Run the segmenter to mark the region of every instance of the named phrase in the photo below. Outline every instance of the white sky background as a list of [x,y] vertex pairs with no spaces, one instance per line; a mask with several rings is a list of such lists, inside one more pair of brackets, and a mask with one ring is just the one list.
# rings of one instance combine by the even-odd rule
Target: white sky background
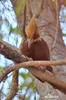
[[[61,21],[60,25],[63,33],[66,34],[66,7],[65,7],[62,5],[60,13],[59,20]],[[66,46],[66,36],[64,37],[63,38],[65,44]]]

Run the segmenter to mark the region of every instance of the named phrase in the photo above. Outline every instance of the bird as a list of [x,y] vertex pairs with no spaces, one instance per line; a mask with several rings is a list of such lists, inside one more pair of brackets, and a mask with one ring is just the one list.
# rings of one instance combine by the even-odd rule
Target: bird
[[[27,27],[26,33],[27,37],[28,38],[24,41],[23,42],[21,45],[21,48],[20,49],[23,55],[30,57],[34,60],[41,61],[50,61],[50,54],[48,45],[44,39],[40,37],[40,36],[37,23],[36,22],[35,17],[33,16],[30,21]],[[43,71],[47,70],[53,74],[54,75],[56,75],[56,73],[51,66],[46,66],[46,68],[44,67],[39,67],[39,69],[41,69]]]

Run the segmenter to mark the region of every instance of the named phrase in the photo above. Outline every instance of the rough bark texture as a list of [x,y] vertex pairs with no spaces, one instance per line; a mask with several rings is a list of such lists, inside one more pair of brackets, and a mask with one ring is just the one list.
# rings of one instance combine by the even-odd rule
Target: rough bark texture
[[[57,16],[57,11],[58,10],[58,13],[60,9],[60,6],[59,5],[63,4],[60,2],[62,0],[57,0],[61,3],[58,3],[58,7],[58,9],[55,8],[57,8],[56,5],[56,4],[55,0],[44,0],[44,5],[43,10],[40,15],[40,16],[37,20],[38,26],[39,24],[39,29],[41,37],[43,37],[44,40],[48,43],[50,51],[52,61],[53,60],[58,60],[66,58],[66,48],[63,42],[62,37],[62,32],[59,25],[59,21],[58,23],[58,27],[57,24],[57,18],[56,14]],[[59,97],[57,98],[53,98],[53,100],[66,100],[66,96],[62,93],[57,90],[57,91],[52,88],[52,86],[46,83],[42,83],[38,80],[36,78],[35,82],[36,81],[37,88],[39,93],[41,97],[41,100],[44,100],[46,94],[47,96],[48,94],[48,93],[52,95],[56,95]],[[66,66],[63,66],[61,69],[60,66],[56,67],[55,68],[55,69],[57,73],[57,77],[62,80],[66,81]],[[31,6],[33,14],[35,15],[37,12],[37,10],[39,6],[40,0],[32,0],[31,2]],[[19,17],[18,15],[18,21],[21,28],[22,28],[22,23],[21,25],[22,18],[22,14],[24,13],[21,13]],[[25,23],[28,23],[29,18],[27,18],[27,22]],[[58,16],[59,18],[59,15]]]
[[[31,57],[30,59],[27,57],[26,57],[20,53],[20,49],[17,49],[16,47],[9,44],[8,43],[1,40],[0,41],[0,53],[2,54],[7,58],[12,60],[17,63],[23,62],[26,61],[31,60]],[[9,52],[9,56],[8,54]],[[17,58],[16,59],[16,57],[17,57]]]
[[[31,73],[36,77],[43,82],[47,81],[48,82],[56,88],[60,90],[66,94],[66,83],[62,81],[57,79],[56,77],[51,75],[48,73],[44,73],[39,70],[35,69],[36,67],[41,66],[45,66],[49,65],[47,66],[54,65],[56,67],[55,65],[66,65],[66,60],[58,61],[54,62],[56,61],[38,61],[38,62],[36,61],[32,62],[34,61],[26,62],[23,61],[30,60],[32,60],[30,58],[26,57],[25,58],[22,54],[22,57],[19,51],[18,53],[18,49],[14,47],[3,41],[0,41],[0,53],[3,54],[3,49],[4,51],[4,57],[5,55],[8,59],[9,58],[17,63],[20,62],[24,62],[24,63],[16,64],[15,66],[7,68],[8,69],[4,70],[0,76],[0,83],[7,75],[7,74],[11,72],[12,71],[14,71],[14,72],[13,73],[13,77],[14,75],[13,79],[11,91],[9,95],[7,96],[6,100],[9,100],[13,98],[16,93],[18,89],[18,71],[16,71],[13,70],[17,69],[16,70],[22,67],[24,67],[28,68]],[[34,67],[28,67],[30,66],[36,66]],[[8,53],[5,52],[8,51]],[[16,56],[15,57],[15,58],[12,57]],[[14,52],[15,49],[15,54]],[[18,57],[19,54],[19,59]],[[16,79],[16,83],[15,81]],[[15,88],[14,86],[15,84]]]
[[[37,20],[38,26],[39,24],[39,29],[41,36],[42,38],[43,36],[44,41],[45,39],[48,44],[50,49],[51,59],[53,60],[64,59],[66,56],[66,47],[64,45],[62,38],[62,32],[60,28],[61,27],[56,27],[57,23],[57,19],[56,14],[57,16],[56,12],[57,14],[56,9],[56,5],[54,4],[52,5],[52,9],[54,8],[53,12],[50,10],[51,8],[50,9],[51,3],[53,1],[49,0],[44,0],[44,8],[40,16],[41,17]],[[40,82],[36,79],[37,88],[41,97],[42,100],[44,100],[44,95],[46,95],[51,92],[51,94],[54,92],[53,89],[49,88],[51,87],[49,84],[49,86]],[[55,68],[55,69],[57,73],[57,77],[65,81],[66,81],[65,78],[66,80],[66,68],[65,68],[66,66],[63,66],[61,69],[59,66]],[[32,4],[32,8],[34,9],[32,9],[35,14],[37,12],[36,7],[36,5],[39,5],[40,0],[38,3],[38,0],[34,1],[36,0],[33,0]],[[63,95],[62,92],[60,96],[60,92],[57,91],[57,93],[58,97],[59,95],[58,100],[62,100]],[[57,37],[56,34],[56,28],[58,28]],[[52,43],[54,43],[55,39],[55,35],[56,37],[56,41],[55,45]],[[54,47],[53,49],[53,44],[54,46]],[[48,89],[45,88],[49,87],[48,88]],[[54,100],[54,98],[52,99]]]

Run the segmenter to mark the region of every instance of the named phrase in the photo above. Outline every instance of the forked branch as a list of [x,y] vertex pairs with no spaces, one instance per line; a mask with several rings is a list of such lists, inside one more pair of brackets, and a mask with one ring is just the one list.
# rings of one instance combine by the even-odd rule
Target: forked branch
[[[3,71],[0,77],[0,82],[5,78],[3,77],[7,77],[5,76],[12,71],[16,70],[23,67],[26,68],[28,68],[35,77],[36,77],[43,82],[46,81],[53,85],[54,87],[62,91],[66,94],[66,83],[60,80],[46,72],[41,72],[43,71],[38,70],[38,66],[45,66],[56,65],[54,66],[59,65],[66,65],[66,60],[64,61],[33,61],[25,62],[18,64],[17,64],[14,66],[12,66]],[[28,67],[30,66],[36,66],[34,67]],[[37,67],[37,68],[36,69],[36,67]]]

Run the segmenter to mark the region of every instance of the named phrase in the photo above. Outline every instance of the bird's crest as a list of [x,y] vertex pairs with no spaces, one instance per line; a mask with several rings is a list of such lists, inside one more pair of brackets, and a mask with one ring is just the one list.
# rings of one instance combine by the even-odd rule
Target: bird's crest
[[38,31],[38,27],[34,16],[33,16],[30,21],[27,27],[27,32],[26,33],[28,38],[32,38],[35,32],[36,33]]

